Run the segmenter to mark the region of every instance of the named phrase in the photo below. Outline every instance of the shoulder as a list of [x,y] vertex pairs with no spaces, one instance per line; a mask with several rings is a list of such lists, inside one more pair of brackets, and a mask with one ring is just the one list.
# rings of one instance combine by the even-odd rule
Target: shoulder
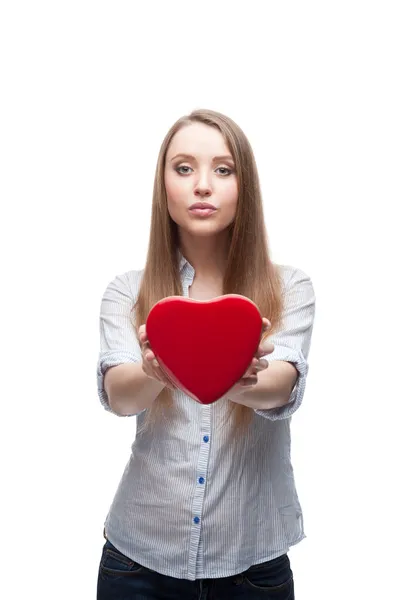
[[280,277],[285,284],[294,283],[298,281],[306,279],[311,281],[311,278],[308,273],[294,266],[290,265],[283,265],[273,263]]
[[113,290],[128,296],[132,298],[136,298],[138,294],[144,270],[132,270],[118,274],[108,283],[107,288],[108,291]]
[[311,277],[308,273],[301,269],[291,265],[274,264],[280,277],[282,284],[283,295],[293,289],[303,288],[307,289],[313,293],[313,283]]
[[131,270],[124,273],[121,276],[124,280],[134,296],[138,294],[142,278],[144,271],[144,269],[140,270]]

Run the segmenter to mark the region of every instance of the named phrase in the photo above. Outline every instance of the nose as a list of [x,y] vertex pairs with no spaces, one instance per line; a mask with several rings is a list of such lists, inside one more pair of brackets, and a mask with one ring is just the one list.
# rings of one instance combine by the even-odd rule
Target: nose
[[211,196],[212,192],[211,184],[210,179],[207,173],[203,172],[199,177],[196,183],[194,191],[195,196],[202,197],[207,197]]
[[209,188],[197,187],[196,188],[194,192],[195,196],[202,197],[207,197],[211,196],[212,193],[210,189]]

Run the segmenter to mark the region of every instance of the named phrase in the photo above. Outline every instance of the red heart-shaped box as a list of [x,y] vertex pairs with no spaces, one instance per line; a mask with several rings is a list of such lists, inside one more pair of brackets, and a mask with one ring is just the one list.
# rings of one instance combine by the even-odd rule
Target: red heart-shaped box
[[201,301],[179,296],[167,297],[154,305],[147,318],[146,329],[149,343],[160,365],[174,384],[188,395],[201,404],[210,404],[221,398],[245,373],[258,349],[262,333],[262,317],[256,305],[246,297],[234,294],[229,294],[207,301]]

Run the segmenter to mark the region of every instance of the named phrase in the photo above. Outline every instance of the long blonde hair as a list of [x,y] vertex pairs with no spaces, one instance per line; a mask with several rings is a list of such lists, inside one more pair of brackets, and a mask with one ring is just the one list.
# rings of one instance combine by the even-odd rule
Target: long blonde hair
[[[169,130],[162,143],[157,163],[153,190],[152,213],[148,252],[139,292],[134,308],[136,329],[146,322],[148,314],[153,305],[164,297],[182,294],[178,251],[178,228],[168,213],[164,174],[166,153],[175,134],[183,127],[198,122],[216,128],[221,132],[233,156],[238,184],[238,201],[235,219],[229,231],[230,239],[229,252],[223,286],[223,294],[236,293],[247,297],[256,303],[262,315],[271,321],[272,327],[265,337],[269,336],[279,328],[282,316],[282,294],[280,278],[275,265],[271,262],[265,225],[258,173],[252,149],[246,136],[234,121],[220,113],[209,110],[195,110],[190,115],[180,118]],[[169,413],[173,405],[172,393],[166,387],[147,411],[145,425],[153,425]],[[230,416],[234,415],[234,432],[247,426],[253,415],[253,409],[230,401]]]

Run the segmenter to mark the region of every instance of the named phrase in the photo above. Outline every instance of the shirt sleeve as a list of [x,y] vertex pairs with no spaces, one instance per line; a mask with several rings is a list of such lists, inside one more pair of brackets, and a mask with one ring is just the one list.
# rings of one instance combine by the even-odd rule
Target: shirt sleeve
[[104,409],[115,414],[110,406],[108,396],[104,387],[104,379],[106,371],[111,367],[121,364],[141,362],[141,351],[132,320],[132,311],[134,303],[133,294],[126,274],[116,277],[107,287],[102,298],[100,312],[100,351],[97,366],[97,385],[99,398]]
[[276,360],[292,362],[298,371],[298,377],[287,406],[270,409],[254,409],[257,414],[272,421],[277,420],[287,419],[298,409],[302,402],[305,390],[308,367],[307,361],[311,342],[315,310],[315,296],[312,282],[309,276],[300,270],[295,270],[285,289],[284,296],[284,304],[282,325],[281,329],[268,340],[274,344],[275,348],[273,353],[264,357],[270,362]]

